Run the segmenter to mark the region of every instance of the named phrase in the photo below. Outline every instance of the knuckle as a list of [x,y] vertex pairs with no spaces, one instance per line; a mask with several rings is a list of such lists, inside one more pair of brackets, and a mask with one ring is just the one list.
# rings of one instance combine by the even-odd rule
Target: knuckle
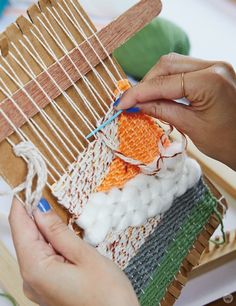
[[64,225],[63,221],[58,218],[55,218],[57,219],[50,221],[52,222],[48,225],[48,229],[55,237],[55,235],[59,235],[65,231],[67,230],[67,228],[65,224]]
[[134,96],[134,100],[138,103],[141,103],[142,101],[141,91],[137,91]]
[[[211,84],[214,84],[218,86],[218,87],[223,85],[225,83],[225,79],[223,75],[218,68],[218,67],[213,66],[215,67],[212,67],[210,73],[208,75],[208,79]],[[206,76],[207,78],[207,75]]]
[[156,118],[158,117],[157,106],[154,104],[151,108],[151,115]]
[[35,299],[34,298],[33,292],[32,291],[29,286],[25,281],[23,284],[23,292],[26,297],[31,300]]
[[163,117],[163,110],[160,104],[161,103],[155,102],[151,107],[150,111],[150,115],[156,118],[162,119]]
[[34,286],[37,286],[39,282],[40,277],[39,276],[38,272],[33,267],[30,269],[22,269],[21,272],[22,277],[25,283],[29,284],[30,287],[34,288]]
[[143,93],[145,89],[146,85],[146,83],[142,83],[142,84],[134,86],[134,87],[130,89],[130,93],[129,98],[127,95],[128,101],[135,101],[135,104],[140,103],[144,102],[143,101]]
[[235,77],[235,73],[234,69],[231,64],[230,64],[226,62],[220,61],[221,62],[217,62],[214,66],[213,64],[212,70],[213,74],[215,74],[219,81],[223,81],[225,79],[231,79]]
[[231,64],[227,62],[222,61],[218,63],[215,65],[222,69],[223,72],[232,73],[234,73],[234,70]]
[[166,76],[159,76],[155,78],[154,77],[151,81],[150,79],[151,85],[153,87],[155,87],[159,89],[159,94],[161,94],[161,89],[164,85],[166,80]]
[[39,301],[35,292],[27,285],[23,284],[23,292],[27,299],[28,299],[37,304],[39,304]]
[[178,56],[177,53],[173,52],[170,53],[166,55],[161,56],[160,61],[159,60],[160,65],[165,67],[167,68],[172,66],[175,61],[177,56]]
[[163,117],[164,113],[163,114],[163,109],[159,103],[157,103],[155,107],[156,117],[156,118],[160,118],[162,121]]
[[159,76],[154,78],[153,78],[149,80],[149,84],[150,88],[158,90],[159,97],[160,99],[163,98],[163,88],[165,84],[166,78],[166,76]]

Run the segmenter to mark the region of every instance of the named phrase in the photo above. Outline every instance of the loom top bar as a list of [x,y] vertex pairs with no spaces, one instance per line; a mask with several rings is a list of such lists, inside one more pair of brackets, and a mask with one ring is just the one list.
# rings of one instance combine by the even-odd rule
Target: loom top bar
[[[142,28],[161,12],[162,5],[159,0],[142,0],[126,12],[97,33],[97,35],[109,54],[124,43],[138,31]],[[74,82],[79,80],[80,76],[71,62],[68,57],[69,56],[84,76],[86,74],[91,70],[88,64],[83,57],[78,48],[74,48],[69,54],[62,57],[60,61],[62,65],[69,74]],[[25,122],[25,120],[9,99],[0,102],[0,106],[7,115],[17,127],[22,126]],[[57,62],[47,69],[49,73],[54,79],[58,80],[58,84],[65,92],[72,84]],[[43,93],[41,89],[36,84],[33,80],[26,84],[25,88],[30,95],[34,97],[35,102],[42,108],[51,102]],[[29,99],[22,90],[18,90],[13,96],[13,98],[21,107],[24,112],[30,117],[34,116],[38,111],[32,104]],[[52,99],[56,98],[61,94],[46,72],[42,72],[37,78],[37,80]],[[100,62],[90,47],[87,41],[85,41],[80,44],[81,49],[93,67],[96,67]],[[0,142],[3,140],[13,132],[12,128],[0,112]],[[107,56],[94,35],[89,38],[91,43],[96,50],[100,57],[104,60]]]

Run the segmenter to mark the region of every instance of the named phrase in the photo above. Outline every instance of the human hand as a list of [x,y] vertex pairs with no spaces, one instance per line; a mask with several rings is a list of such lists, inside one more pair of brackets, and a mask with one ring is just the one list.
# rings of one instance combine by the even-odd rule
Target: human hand
[[121,270],[113,263],[104,257],[78,237],[70,230],[50,208],[46,201],[41,201],[39,207],[46,212],[42,213],[39,209],[34,213],[35,222],[29,217],[21,204],[15,199],[13,203],[9,219],[21,273],[24,281],[24,292],[27,297],[38,304],[46,306],[118,306],[135,306],[139,305],[131,284]]
[[[205,61],[173,53],[163,56],[159,61],[145,77],[142,82],[129,90],[123,95],[117,108],[120,109],[126,109],[130,107],[137,106],[143,111],[148,114],[169,123],[190,137],[195,144],[201,151],[209,156],[221,161],[236,170],[236,77],[235,72],[229,64],[223,62]],[[189,107],[172,101],[183,97],[182,78],[182,73],[184,73],[184,86],[185,96],[190,102]]]

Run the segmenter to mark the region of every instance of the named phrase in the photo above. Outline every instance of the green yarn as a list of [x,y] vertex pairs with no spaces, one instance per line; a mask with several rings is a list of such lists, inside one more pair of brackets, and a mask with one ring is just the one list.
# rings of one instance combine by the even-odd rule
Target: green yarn
[[148,71],[154,66],[161,56],[173,52],[189,55],[190,45],[188,37],[182,29],[173,23],[161,18],[156,18],[149,24],[140,31],[132,38],[113,53],[114,56],[125,72],[129,75],[139,80],[143,78]]
[[14,298],[8,294],[4,293],[0,293],[0,296],[4,298],[5,298],[11,302],[13,306],[17,306],[17,304]]
[[177,233],[174,240],[166,251],[166,254],[160,264],[151,277],[149,283],[139,298],[142,306],[156,306],[162,300],[165,295],[167,289],[173,280],[175,275],[177,274],[184,259],[187,255],[193,244],[214,211],[217,204],[216,199],[212,197],[211,193],[207,190],[203,200],[198,203],[193,209],[191,213],[186,220],[183,225]]

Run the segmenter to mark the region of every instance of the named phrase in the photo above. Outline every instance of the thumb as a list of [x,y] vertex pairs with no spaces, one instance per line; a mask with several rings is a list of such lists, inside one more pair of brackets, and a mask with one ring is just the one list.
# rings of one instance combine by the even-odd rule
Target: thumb
[[68,227],[57,215],[53,210],[47,201],[44,198],[39,202],[37,211],[34,214],[35,221],[37,225],[39,230],[47,241],[51,244],[54,249],[65,258],[71,262],[77,264],[81,259],[87,252],[89,246],[72,231]]

